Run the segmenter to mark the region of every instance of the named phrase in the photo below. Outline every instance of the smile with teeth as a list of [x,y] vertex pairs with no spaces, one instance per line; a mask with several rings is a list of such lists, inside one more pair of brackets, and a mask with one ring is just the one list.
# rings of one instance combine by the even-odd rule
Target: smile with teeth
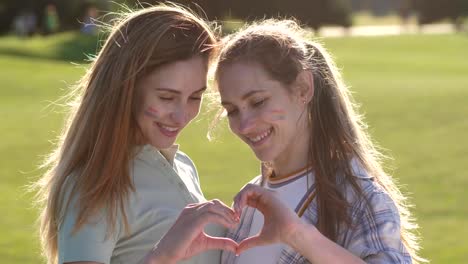
[[177,127],[173,127],[165,126],[161,124],[160,123],[160,127],[162,127],[162,128],[171,132],[174,132],[178,130],[178,129]]
[[271,128],[266,131],[262,133],[261,134],[254,137],[251,137],[247,136],[247,137],[251,142],[256,143],[260,142],[261,141],[270,135],[272,131],[272,129]]
[[172,127],[164,125],[160,123],[156,123],[159,128],[160,132],[164,135],[171,138],[175,137],[178,133],[180,129],[179,127]]

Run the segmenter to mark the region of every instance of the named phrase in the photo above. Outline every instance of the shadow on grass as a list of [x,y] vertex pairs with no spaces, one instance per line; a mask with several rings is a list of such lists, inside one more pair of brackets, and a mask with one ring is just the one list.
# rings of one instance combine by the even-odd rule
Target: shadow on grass
[[[89,35],[84,35],[77,33],[67,34],[66,37],[60,36],[53,40],[54,36],[49,36],[38,42],[35,40],[38,45],[28,46],[28,39],[20,40],[7,45],[0,45],[0,55],[4,55],[21,57],[35,59],[45,59],[62,61],[83,63],[84,62],[88,62],[90,56],[94,56],[98,50],[99,40],[99,36]],[[51,40],[47,38],[52,38]]]

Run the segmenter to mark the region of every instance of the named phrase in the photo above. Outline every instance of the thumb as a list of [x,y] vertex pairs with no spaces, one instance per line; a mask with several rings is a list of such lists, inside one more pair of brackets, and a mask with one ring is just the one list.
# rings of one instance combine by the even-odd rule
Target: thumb
[[254,247],[259,246],[266,244],[259,235],[251,237],[250,237],[240,242],[236,252],[236,255],[240,255],[243,252],[249,249]]
[[236,252],[238,245],[236,242],[229,238],[218,237],[214,237],[206,235],[207,239],[206,249],[208,250],[213,249],[228,250],[232,252]]

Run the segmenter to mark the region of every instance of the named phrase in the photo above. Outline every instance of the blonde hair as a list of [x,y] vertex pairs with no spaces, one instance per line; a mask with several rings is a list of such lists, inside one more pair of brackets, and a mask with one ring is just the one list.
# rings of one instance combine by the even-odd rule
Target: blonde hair
[[314,94],[312,101],[308,105],[308,119],[310,130],[308,157],[309,165],[314,167],[318,209],[318,221],[317,226],[321,233],[336,242],[338,238],[339,229],[344,224],[349,227],[353,224],[348,213],[349,204],[338,183],[342,176],[348,181],[359,196],[363,195],[351,168],[351,159],[356,158],[364,168],[391,197],[396,204],[400,215],[402,240],[414,261],[426,261],[417,255],[419,248],[417,235],[413,232],[417,227],[411,216],[406,198],[400,191],[390,176],[386,174],[381,165],[384,157],[373,144],[366,130],[366,124],[358,113],[348,88],[344,85],[339,71],[328,53],[320,43],[306,39],[305,32],[295,21],[271,19],[252,24],[225,38],[220,49],[215,75],[217,79],[226,66],[236,62],[254,62],[262,66],[273,79],[278,81],[289,89],[301,71],[310,70],[313,76]]
[[74,231],[78,230],[102,209],[107,211],[108,232],[114,232],[117,218],[122,217],[126,232],[130,232],[124,207],[129,194],[135,190],[129,174],[130,161],[133,157],[138,136],[140,132],[135,117],[135,110],[137,99],[135,84],[138,79],[161,65],[198,56],[211,60],[212,48],[218,41],[209,24],[189,10],[176,5],[157,5],[121,15],[99,53],[77,85],[74,92],[69,115],[56,148],[42,166],[48,169],[34,187],[38,189],[37,197],[42,209],[40,217],[40,235],[43,252],[49,263],[57,263],[58,246],[57,241],[58,229],[63,220],[64,213],[70,205],[70,200],[76,199],[77,218]]

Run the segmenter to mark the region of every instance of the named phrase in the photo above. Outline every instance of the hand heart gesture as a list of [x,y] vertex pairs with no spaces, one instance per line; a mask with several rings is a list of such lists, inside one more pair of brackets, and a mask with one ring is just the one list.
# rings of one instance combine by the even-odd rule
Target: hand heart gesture
[[187,259],[200,253],[210,249],[216,249],[229,250],[235,252],[237,248],[238,244],[229,238],[219,237],[214,237],[210,236],[204,232],[204,227],[209,223],[216,223],[229,228],[235,227],[238,222],[238,218],[233,210],[218,200],[213,200],[203,203],[191,204],[185,207],[180,214],[174,224],[166,234],[159,242],[145,259],[145,263],[175,263],[181,260]]
[[296,215],[294,211],[287,207],[281,200],[277,198],[273,191],[264,188],[253,184],[248,184],[235,196],[233,208],[235,212],[239,215],[244,207],[249,206],[258,209],[264,216],[264,225],[260,233],[255,236],[247,238],[240,242],[236,253],[239,254],[244,251],[256,246],[260,246],[275,243],[280,243],[290,244],[301,222],[300,218]]

